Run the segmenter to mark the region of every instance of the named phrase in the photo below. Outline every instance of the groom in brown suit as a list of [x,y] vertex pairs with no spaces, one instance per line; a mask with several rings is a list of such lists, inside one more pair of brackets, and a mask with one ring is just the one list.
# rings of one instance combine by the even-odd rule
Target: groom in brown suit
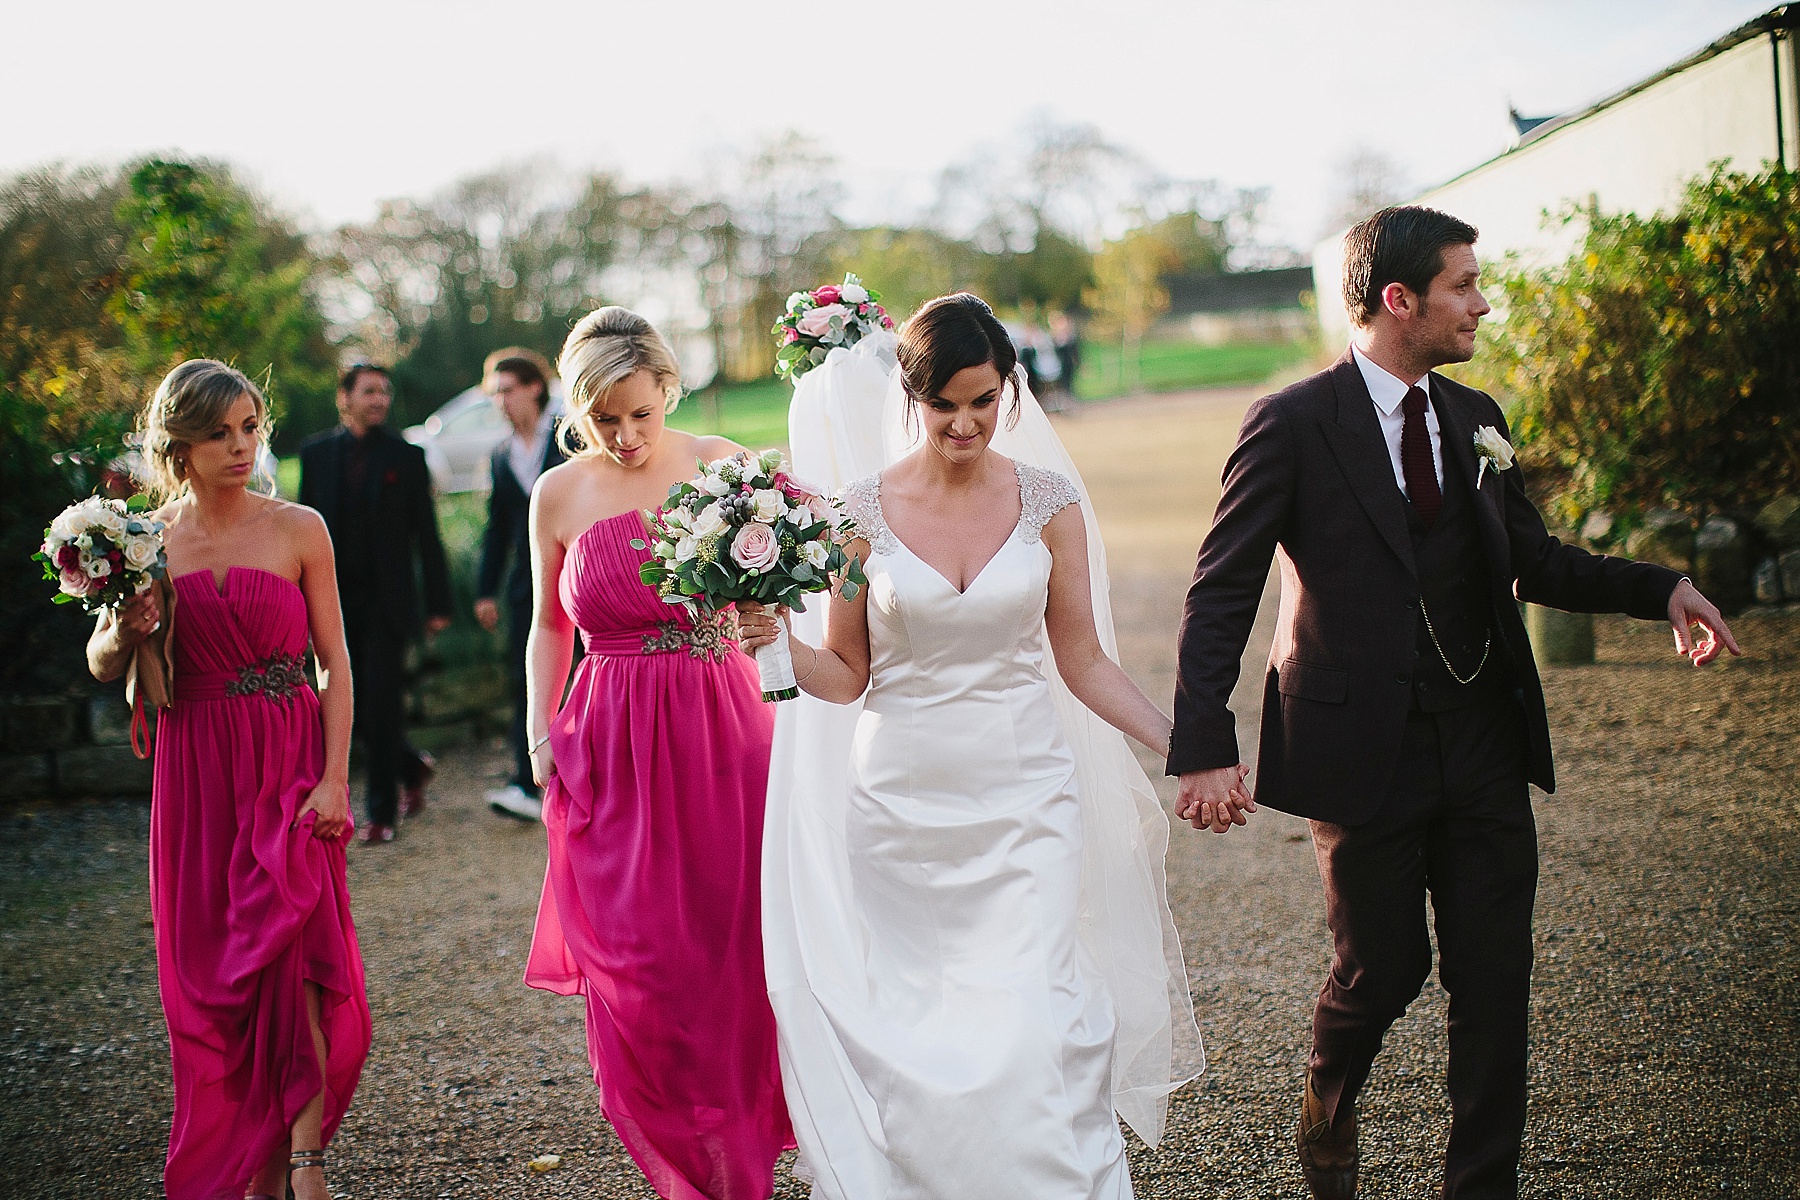
[[[1471,358],[1483,301],[1471,225],[1433,209],[1400,206],[1374,214],[1347,234],[1343,295],[1356,328],[1352,348],[1329,369],[1251,406],[1224,472],[1222,496],[1186,601],[1168,773],[1181,776],[1177,815],[1222,833],[1262,804],[1309,819],[1335,947],[1331,970],[1318,998],[1297,1139],[1302,1169],[1315,1198],[1354,1197],[1357,1165],[1356,1101],[1387,1029],[1418,994],[1432,967],[1424,902],[1436,916],[1440,980],[1450,996],[1448,1088],[1454,1110],[1441,1191],[1445,1198],[1514,1197],[1526,1106],[1526,1049],[1537,847],[1528,783],[1555,790],[1545,701],[1516,599],[1579,612],[1615,612],[1672,622],[1677,649],[1701,666],[1736,644],[1715,607],[1673,570],[1586,552],[1549,536],[1504,442],[1507,422],[1492,398],[1432,371]],[[1280,557],[1282,604],[1266,676],[1254,798],[1244,790],[1233,716],[1227,707],[1272,557]],[[1486,464],[1476,442],[1490,430]]]

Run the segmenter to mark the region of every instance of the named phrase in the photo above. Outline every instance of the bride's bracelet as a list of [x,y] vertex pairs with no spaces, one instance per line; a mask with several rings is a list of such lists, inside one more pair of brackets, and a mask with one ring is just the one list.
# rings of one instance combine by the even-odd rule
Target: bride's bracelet
[[[795,679],[795,685],[797,686],[811,675],[816,668],[819,655],[818,649],[807,645],[812,657],[806,672]],[[798,643],[803,645],[806,643]]]

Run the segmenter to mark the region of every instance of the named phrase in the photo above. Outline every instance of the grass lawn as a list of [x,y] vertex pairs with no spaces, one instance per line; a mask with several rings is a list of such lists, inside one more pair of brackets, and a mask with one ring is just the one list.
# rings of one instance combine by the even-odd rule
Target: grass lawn
[[692,433],[722,435],[750,449],[759,450],[777,446],[785,448],[788,442],[787,415],[793,389],[790,384],[774,379],[751,383],[727,385],[715,391],[701,391],[686,396],[668,422],[672,426]]
[[[1306,358],[1313,348],[1306,342],[1205,346],[1183,341],[1151,341],[1143,344],[1140,357],[1141,390],[1158,392],[1261,382],[1278,371]],[[1121,350],[1117,344],[1084,342],[1082,364],[1076,379],[1076,394],[1083,400],[1098,400],[1124,394],[1132,390],[1128,372],[1121,374]]]

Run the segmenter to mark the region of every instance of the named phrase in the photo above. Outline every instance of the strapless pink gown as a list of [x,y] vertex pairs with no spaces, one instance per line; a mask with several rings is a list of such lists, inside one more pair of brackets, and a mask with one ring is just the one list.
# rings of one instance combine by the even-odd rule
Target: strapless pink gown
[[[301,671],[309,634],[304,594],[289,580],[256,568],[231,567],[221,592],[205,570],[176,578],[175,703],[158,714],[150,839],[150,881],[160,988],[173,1060],[174,1113],[164,1182],[169,1200],[240,1200],[253,1173],[285,1146],[293,1119],[322,1086],[325,1091],[324,1135],[328,1142],[347,1109],[371,1043],[371,1022],[346,882],[344,842],[314,839],[310,815],[298,829],[289,826],[323,771],[323,735],[319,703]],[[329,1061],[321,1080],[306,1013],[303,983],[320,987]]]
[[751,659],[716,637],[697,637],[683,609],[666,605],[639,581],[641,518],[629,512],[593,525],[569,550],[559,585],[561,602],[582,633],[586,654],[549,735],[557,770],[543,796],[550,859],[525,981],[536,988],[586,996],[589,1051],[604,1113],[654,1189],[668,1200],[767,1200],[777,1156],[794,1142],[779,1075],[775,1025],[765,986],[760,929],[760,849],[773,720]]

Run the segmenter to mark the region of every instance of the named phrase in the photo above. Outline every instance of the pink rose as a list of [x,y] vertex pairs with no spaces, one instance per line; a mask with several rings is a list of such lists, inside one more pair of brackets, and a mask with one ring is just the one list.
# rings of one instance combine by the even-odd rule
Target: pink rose
[[814,290],[812,296],[819,305],[835,305],[840,301],[841,295],[839,287],[835,285],[824,285]]
[[834,317],[843,318],[848,315],[848,310],[841,305],[834,304],[814,309],[801,316],[798,324],[799,332],[812,338],[822,338],[829,332],[830,320]]
[[770,527],[759,523],[751,523],[741,528],[734,539],[730,551],[731,556],[738,565],[751,572],[762,573],[773,567],[779,559],[779,545]]
[[78,597],[85,596],[89,590],[90,581],[86,571],[78,565],[71,568],[65,567],[60,572],[59,589],[67,594]]
[[823,497],[816,494],[808,495],[805,501],[805,506],[817,520],[828,521],[833,520],[834,514],[830,503]]
[[798,340],[799,334],[795,328],[789,327],[784,330],[782,341],[783,345],[790,344]]

